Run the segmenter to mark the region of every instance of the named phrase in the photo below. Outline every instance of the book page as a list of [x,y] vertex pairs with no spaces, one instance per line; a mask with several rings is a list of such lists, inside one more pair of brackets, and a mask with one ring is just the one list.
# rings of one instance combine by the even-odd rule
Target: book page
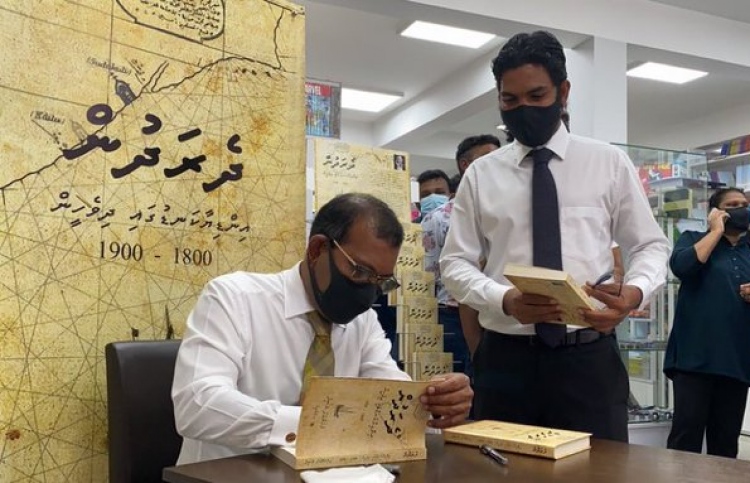
[[312,379],[303,403],[296,448],[296,458],[335,458],[338,465],[359,463],[347,463],[354,457],[360,457],[359,461],[366,461],[374,462],[373,458],[381,458],[381,462],[424,458],[426,454],[425,445],[425,435],[426,423],[429,417],[419,402],[419,397],[426,389],[428,383],[422,382],[370,379],[321,377]]

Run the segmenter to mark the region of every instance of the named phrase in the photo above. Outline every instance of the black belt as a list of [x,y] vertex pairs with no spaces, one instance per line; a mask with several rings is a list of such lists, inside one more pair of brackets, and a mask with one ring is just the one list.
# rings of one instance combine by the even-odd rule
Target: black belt
[[[563,347],[587,344],[594,342],[600,339],[613,336],[614,332],[607,334],[601,333],[593,329],[586,328],[566,333],[565,338],[559,347]],[[486,330],[485,335],[490,338],[495,337],[502,339],[510,340],[530,345],[537,345],[547,347],[537,335],[514,335],[501,333],[490,330]]]
[[441,310],[453,313],[454,312],[458,312],[458,307],[456,306],[449,305],[443,304],[439,304],[438,307]]

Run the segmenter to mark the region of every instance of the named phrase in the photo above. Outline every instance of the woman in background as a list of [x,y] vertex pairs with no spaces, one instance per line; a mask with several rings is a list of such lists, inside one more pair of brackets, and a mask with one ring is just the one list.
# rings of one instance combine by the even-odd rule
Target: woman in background
[[674,382],[674,417],[667,448],[701,453],[705,433],[708,454],[736,458],[740,433],[750,382],[750,243],[747,234],[750,223],[750,212],[743,191],[735,188],[717,190],[709,199],[708,232],[685,231],[676,243],[670,261],[672,272],[681,281],[674,320],[665,355],[664,373]]

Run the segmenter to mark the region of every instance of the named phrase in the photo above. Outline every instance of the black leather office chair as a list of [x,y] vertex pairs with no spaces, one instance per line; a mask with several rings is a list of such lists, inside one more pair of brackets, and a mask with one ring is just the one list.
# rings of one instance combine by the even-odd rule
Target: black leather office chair
[[173,403],[170,395],[179,340],[157,340],[153,341],[133,341],[109,343],[105,348],[107,381],[109,444],[109,483],[162,483],[162,468],[176,464],[182,441],[175,428]]

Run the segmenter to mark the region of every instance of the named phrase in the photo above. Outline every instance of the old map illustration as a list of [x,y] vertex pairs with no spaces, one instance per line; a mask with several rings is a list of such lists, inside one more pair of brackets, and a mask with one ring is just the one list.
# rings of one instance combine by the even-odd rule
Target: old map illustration
[[104,348],[108,341],[180,337],[186,317],[207,279],[233,270],[274,271],[294,264],[304,249],[304,9],[284,0],[0,0],[0,272],[0,482],[107,482],[106,390]]

